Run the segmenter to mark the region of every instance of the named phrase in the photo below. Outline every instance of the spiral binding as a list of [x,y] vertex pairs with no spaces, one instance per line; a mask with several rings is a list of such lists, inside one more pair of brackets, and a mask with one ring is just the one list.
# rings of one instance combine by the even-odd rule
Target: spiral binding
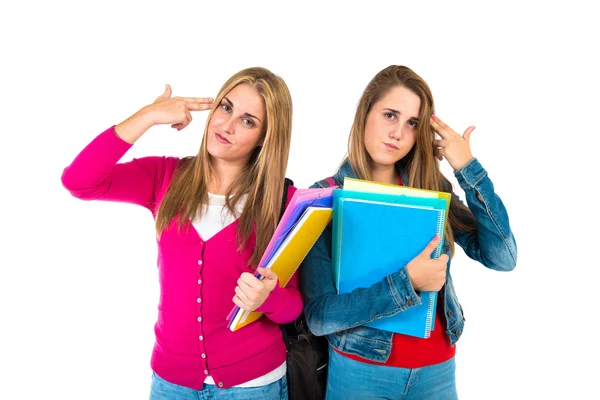
[[[440,240],[438,245],[435,251],[435,257],[439,257],[442,253],[443,245],[444,229],[445,215],[443,211],[440,211],[438,215],[437,232],[441,233],[440,234]],[[433,311],[435,306],[434,302],[437,296],[429,296],[429,302],[427,310],[426,323],[426,327],[425,338],[429,338],[433,324]]]
[[438,215],[437,233],[438,231],[440,235],[440,240],[436,249],[435,253],[435,257],[439,257],[442,253],[443,245],[444,232],[444,228],[445,216],[444,211],[440,211]]
[[426,327],[425,338],[429,338],[432,329],[433,321],[434,299],[437,296],[431,295],[429,297],[429,301],[427,310],[426,323]]

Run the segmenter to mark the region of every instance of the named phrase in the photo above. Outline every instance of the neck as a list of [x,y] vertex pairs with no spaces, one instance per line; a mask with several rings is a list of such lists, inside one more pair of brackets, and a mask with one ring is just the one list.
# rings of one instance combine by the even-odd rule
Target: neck
[[231,162],[217,159],[213,157],[211,159],[211,165],[214,172],[214,177],[209,183],[207,188],[210,193],[221,195],[226,195],[229,188],[236,179],[242,172],[246,162]]
[[373,165],[371,169],[372,179],[373,181],[378,182],[390,184],[398,184],[398,175],[394,165]]

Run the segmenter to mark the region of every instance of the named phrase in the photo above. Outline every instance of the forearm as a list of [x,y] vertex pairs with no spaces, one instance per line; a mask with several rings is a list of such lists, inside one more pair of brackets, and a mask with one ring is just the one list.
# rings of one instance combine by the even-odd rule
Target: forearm
[[115,126],[115,131],[118,137],[130,144],[134,143],[149,129],[154,125],[150,114],[145,107],[121,123]]
[[516,242],[512,232],[507,211],[499,196],[495,193],[493,184],[486,171],[475,158],[462,169],[456,172],[456,177],[465,193],[467,204],[476,219],[476,231],[467,233],[457,232],[455,238],[468,256],[480,262],[490,268],[498,270],[511,270],[516,266],[517,250]]
[[284,324],[293,321],[301,314],[303,305],[302,298],[299,291],[295,288],[284,288],[276,287],[263,304],[255,311],[264,312],[267,318],[278,324]]
[[305,302],[305,313],[309,327],[315,335],[325,335],[363,325],[374,320],[396,314],[421,303],[420,298],[413,288],[405,267],[367,288],[356,289],[349,293],[337,294],[334,283],[333,270],[330,257],[327,251],[327,238],[322,235],[306,257],[300,270],[301,276],[301,286]]
[[284,324],[293,321],[301,314],[303,306],[302,297],[298,289],[298,277],[295,273],[290,280],[286,287],[282,288],[277,284],[274,289],[269,295],[265,301],[256,311],[264,312],[266,316],[274,322],[281,324]]
[[62,179],[63,186],[75,197],[85,200],[99,200],[124,202],[136,204],[149,208],[155,203],[155,189],[163,181],[166,171],[166,157],[150,157],[135,159],[126,163],[117,163],[132,146],[116,135],[113,126],[99,135],[81,151],[63,172]]
[[74,196],[83,199],[91,199],[96,197],[98,192],[102,192],[102,187],[109,183],[107,180],[117,163],[130,148],[132,145],[117,137],[113,126],[99,135],[88,144],[75,158],[69,166],[64,169],[62,176],[62,182],[64,187]]

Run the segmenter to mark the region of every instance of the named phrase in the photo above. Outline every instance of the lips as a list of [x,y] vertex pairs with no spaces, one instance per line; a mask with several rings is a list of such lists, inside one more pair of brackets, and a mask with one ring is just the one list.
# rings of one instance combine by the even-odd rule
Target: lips
[[397,150],[399,149],[398,146],[395,145],[390,143],[385,143],[384,141],[384,145],[385,145],[387,149],[392,150]]
[[231,144],[231,142],[229,141],[223,136],[217,133],[215,133],[215,136],[218,142],[225,144]]

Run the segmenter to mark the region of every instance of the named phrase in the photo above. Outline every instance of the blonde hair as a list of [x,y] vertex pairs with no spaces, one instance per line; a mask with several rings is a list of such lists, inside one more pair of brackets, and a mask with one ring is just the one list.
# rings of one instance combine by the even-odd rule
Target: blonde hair
[[[242,70],[229,78],[221,88],[215,100],[215,104],[220,104],[223,99],[232,89],[241,84],[247,84],[257,90],[264,100],[266,111],[266,125],[262,145],[255,149],[243,171],[228,188],[226,206],[231,213],[237,216],[236,206],[244,194],[248,196],[240,218],[237,235],[239,250],[243,250],[255,229],[256,239],[253,253],[249,265],[256,267],[278,223],[291,138],[292,114],[292,104],[290,92],[283,79],[264,68],[255,67]],[[215,176],[211,163],[212,156],[207,151],[208,126],[215,109],[213,108],[209,114],[199,152],[195,157],[189,157],[183,160],[161,203],[156,220],[156,228],[159,235],[177,216],[179,230],[190,220],[204,213],[208,202],[207,184]]]
[[[433,142],[435,138],[435,132],[430,123],[430,117],[435,111],[432,93],[428,85],[422,78],[409,68],[405,66],[391,65],[376,74],[366,87],[360,99],[350,133],[348,147],[348,154],[346,158],[359,179],[372,180],[371,170],[372,160],[364,144],[366,120],[373,106],[395,87],[404,87],[416,94],[420,99],[419,121],[415,144],[408,154],[396,163],[399,169],[405,172],[408,177],[408,182],[404,182],[406,186],[439,191],[452,191],[452,184],[441,172],[433,151]],[[445,240],[451,247],[451,253],[454,254],[454,240],[452,229],[471,231],[475,229],[475,220],[470,210],[459,201],[456,197],[452,196],[449,214],[449,222],[446,226],[445,233]]]

